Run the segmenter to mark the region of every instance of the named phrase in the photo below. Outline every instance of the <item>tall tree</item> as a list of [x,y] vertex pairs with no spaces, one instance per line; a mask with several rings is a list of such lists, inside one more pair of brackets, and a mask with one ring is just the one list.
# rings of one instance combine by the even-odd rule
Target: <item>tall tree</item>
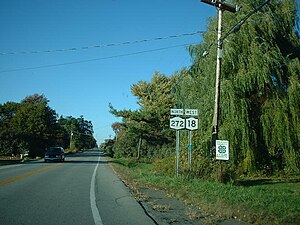
[[21,143],[19,139],[16,131],[13,125],[12,124],[12,120],[16,113],[18,109],[20,103],[8,102],[2,105],[0,103],[0,154],[3,155],[8,155],[22,153],[27,150]]
[[[72,142],[71,143],[71,148],[79,150],[83,149],[87,149],[91,148],[96,147],[97,144],[95,139],[93,136],[94,131],[93,130],[93,126],[91,121],[89,121],[85,120],[83,116],[80,116],[80,118],[75,118],[71,116],[67,117],[63,117],[61,116],[59,120],[59,124],[64,128],[69,136],[68,143]],[[70,140],[70,139],[72,135],[72,140]]]
[[34,94],[36,95],[29,96],[22,100],[15,115],[12,120],[13,126],[14,126],[19,138],[27,145],[31,155],[34,156],[39,155],[43,155],[46,147],[50,145],[54,144],[56,138],[55,135],[59,127],[57,121],[57,115],[55,111],[48,106],[48,99],[43,95]]
[[82,115],[80,118],[66,117],[68,118],[61,117],[58,121],[56,112],[48,104],[49,100],[43,95],[35,94],[25,98],[19,103],[8,102],[0,106],[0,154],[3,155],[20,154],[29,151],[31,156],[42,156],[46,147],[55,146],[69,147],[70,142],[71,132],[73,133],[73,143],[76,149],[89,148],[94,148],[97,144],[93,136],[93,126],[91,121],[86,121]]
[[175,78],[173,77],[170,78],[162,74],[155,72],[150,82],[140,81],[138,83],[131,86],[132,94],[137,97],[140,108],[136,111],[128,110],[115,110],[111,104],[110,107],[110,112],[118,117],[122,117],[123,119],[121,132],[119,132],[118,139],[115,144],[116,146],[123,141],[131,150],[129,155],[138,155],[137,149],[140,149],[143,140],[145,140],[146,149],[142,149],[144,154],[152,155],[155,154],[154,150],[154,146],[169,144],[171,136],[168,128],[169,112],[170,108],[174,103],[174,96],[171,95],[172,86],[174,82]]
[[[224,46],[222,69],[221,94],[220,138],[229,140],[232,151],[232,158],[241,172],[250,172],[258,169],[269,168],[275,170],[285,169],[287,172],[298,173],[300,166],[300,113],[300,65],[299,61],[300,47],[299,35],[296,31],[297,11],[297,4],[295,0],[288,0],[272,1],[248,19],[236,33],[229,35],[224,41]],[[215,66],[216,52],[213,47],[216,39],[216,17],[210,21],[203,43],[192,47],[191,52],[194,62],[189,72],[195,81],[189,83],[193,88],[199,90],[194,95],[198,100],[197,104],[201,114],[200,128],[199,132],[202,140],[198,141],[202,149],[209,149],[215,82]],[[239,5],[243,6],[241,11],[235,14],[225,13],[224,18],[224,33],[251,12],[257,6],[261,4],[261,0],[240,0]],[[207,58],[202,58],[203,52],[209,48],[210,53]]]
[[43,155],[46,146],[56,144],[57,137],[61,130],[59,125],[57,122],[57,116],[55,111],[48,106],[48,99],[43,95],[35,94],[27,97],[19,103],[8,102],[0,106],[0,152],[5,155],[12,154],[19,154],[29,150],[32,156]]

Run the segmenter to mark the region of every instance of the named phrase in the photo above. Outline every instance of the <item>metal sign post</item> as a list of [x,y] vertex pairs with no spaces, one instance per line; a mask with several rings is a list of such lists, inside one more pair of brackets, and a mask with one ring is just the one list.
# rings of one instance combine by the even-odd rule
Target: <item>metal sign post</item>
[[185,115],[190,117],[186,119],[186,129],[189,130],[188,137],[188,159],[189,169],[191,172],[192,166],[192,131],[198,129],[198,119],[193,117],[198,117],[198,110],[196,109],[185,109]]
[[[173,116],[170,120],[170,128],[176,130],[176,158],[175,163],[176,177],[178,177],[179,173],[179,161],[180,141],[180,130],[185,129],[189,130],[188,141],[188,160],[189,168],[191,171],[192,165],[192,131],[198,129],[198,119],[193,117],[198,117],[198,110],[196,109],[171,109],[170,112],[171,116]],[[189,118],[182,118],[179,116],[184,116]]]
[[224,183],[223,163],[224,161],[228,161],[229,159],[229,141],[225,140],[216,140],[216,159],[219,160],[220,160],[220,166],[219,181],[222,183]]
[[176,131],[176,151],[175,168],[175,172],[177,178],[179,174],[179,160],[180,142],[180,132],[178,132],[182,129],[185,129],[185,119],[178,117],[184,115],[184,110],[182,109],[171,109],[171,116],[176,116],[170,119],[170,128],[175,129]]
[[189,141],[188,146],[188,156],[189,168],[190,172],[192,168],[192,132],[190,129],[188,136]]
[[180,135],[179,130],[176,130],[176,177],[178,177],[179,173],[179,156],[180,140]]

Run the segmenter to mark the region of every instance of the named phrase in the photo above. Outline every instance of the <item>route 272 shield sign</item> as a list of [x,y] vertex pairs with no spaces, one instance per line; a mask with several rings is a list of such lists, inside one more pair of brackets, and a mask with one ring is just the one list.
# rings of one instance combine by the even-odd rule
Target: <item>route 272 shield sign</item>
[[185,127],[185,119],[184,119],[180,117],[173,117],[175,118],[171,118],[170,121],[170,128],[178,130],[186,128]]
[[216,159],[219,160],[229,160],[229,141],[225,140],[216,140]]

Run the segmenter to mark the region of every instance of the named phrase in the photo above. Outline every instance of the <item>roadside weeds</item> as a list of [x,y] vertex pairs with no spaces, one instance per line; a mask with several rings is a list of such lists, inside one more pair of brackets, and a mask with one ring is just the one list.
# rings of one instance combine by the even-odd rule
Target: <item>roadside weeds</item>
[[187,204],[188,201],[185,202],[177,198],[176,194],[170,193],[166,190],[162,190],[157,184],[153,183],[147,183],[136,178],[132,173],[129,168],[115,163],[110,163],[110,165],[115,172],[130,190],[133,194],[137,200],[157,224],[162,225],[176,224],[181,225],[247,225],[248,223],[232,219],[224,219],[220,216],[211,214],[204,211],[198,206],[191,204]]
[[[154,171],[151,164],[134,162],[127,159],[117,160],[113,158],[111,165],[119,176],[123,181],[135,195],[138,201],[148,204],[151,209],[159,216],[165,217],[170,216],[169,224],[218,224],[223,225],[246,224],[262,224],[266,225],[281,224],[300,224],[300,192],[299,179],[281,181],[277,179],[273,180],[258,179],[237,185],[227,184],[227,185],[195,179],[190,179],[170,177],[161,175]],[[153,190],[156,192],[161,192],[165,194],[164,200],[167,198],[179,200],[184,207],[181,211],[180,217],[185,218],[178,223],[176,216],[173,222],[171,220],[173,214],[179,214],[173,206],[173,203],[163,202],[158,202],[151,192],[144,190]],[[154,205],[157,210],[152,209]],[[248,223],[242,222],[247,221]]]

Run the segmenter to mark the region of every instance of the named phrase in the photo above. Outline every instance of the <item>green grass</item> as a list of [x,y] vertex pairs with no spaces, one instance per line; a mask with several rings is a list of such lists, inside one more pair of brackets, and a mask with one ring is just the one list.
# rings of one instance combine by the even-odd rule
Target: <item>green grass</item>
[[10,165],[19,163],[21,161],[19,160],[0,160],[0,166]]
[[186,179],[182,177],[177,178],[173,177],[165,176],[157,172],[153,169],[151,164],[139,163],[126,159],[119,159],[115,161],[120,167],[118,171],[137,184],[141,186],[155,187],[164,190],[173,196],[183,201],[188,204],[196,206],[208,213],[213,214],[220,218],[235,218],[255,224],[300,224],[300,179],[288,180],[278,180],[266,179],[244,180],[237,185],[216,183],[197,179]]

